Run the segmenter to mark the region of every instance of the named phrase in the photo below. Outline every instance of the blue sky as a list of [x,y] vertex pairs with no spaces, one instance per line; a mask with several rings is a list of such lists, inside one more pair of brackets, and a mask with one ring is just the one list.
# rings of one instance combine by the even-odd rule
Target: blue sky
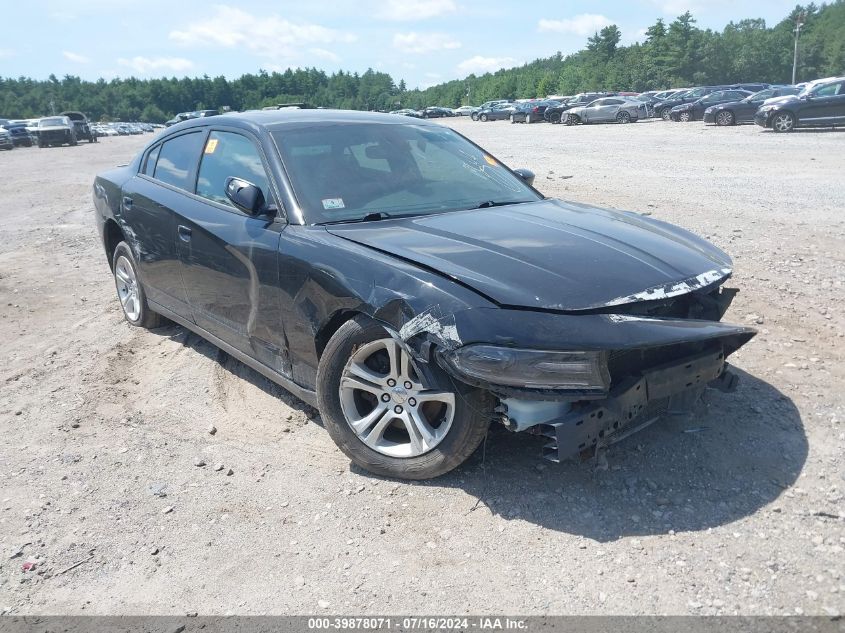
[[0,76],[27,76],[43,79],[51,73],[89,78],[224,75],[231,78],[263,68],[270,71],[300,66],[315,66],[330,72],[341,68],[361,72],[369,67],[389,73],[397,80],[404,78],[409,87],[423,87],[444,81],[515,65],[559,51],[567,53],[582,49],[588,36],[603,26],[615,22],[623,32],[623,44],[637,41],[658,16],[670,20],[689,8],[702,28],[721,29],[728,21],[761,16],[771,25],[783,18],[795,4],[795,0],[622,0],[514,2],[491,0],[326,0],[302,2],[252,0],[195,2],[187,0],[4,0],[4,36],[0,41]]

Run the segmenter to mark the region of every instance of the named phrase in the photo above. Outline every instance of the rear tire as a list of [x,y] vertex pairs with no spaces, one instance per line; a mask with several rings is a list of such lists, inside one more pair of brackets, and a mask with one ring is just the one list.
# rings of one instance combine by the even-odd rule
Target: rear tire
[[485,122],[489,121],[488,120],[488,118],[487,114],[481,114],[479,117],[480,121]]
[[[400,479],[426,479],[440,476],[465,462],[484,439],[492,417],[493,399],[489,393],[468,387],[452,380],[438,367],[434,367],[436,384],[423,386],[411,363],[395,374],[400,381],[395,387],[381,386],[393,373],[394,363],[401,368],[407,356],[381,325],[366,317],[359,316],[343,324],[329,341],[320,360],[317,376],[317,393],[318,405],[325,427],[336,444],[355,464],[374,474]],[[427,402],[421,396],[426,393],[434,395],[434,403],[442,403],[441,397],[455,403],[436,410],[427,430],[432,447],[428,448],[426,439],[416,446],[410,436],[411,430],[401,417],[401,410],[411,419],[410,410],[420,412]],[[364,366],[362,359],[369,349],[376,350]],[[387,365],[369,364],[374,357]],[[419,408],[414,400],[413,394],[420,394]],[[415,385],[412,389],[399,388],[406,384]],[[440,434],[441,424],[447,424],[446,428]],[[358,428],[357,433],[352,427],[353,422]],[[392,357],[388,349],[394,349]]]
[[630,123],[631,119],[630,113],[626,111],[622,111],[617,114],[616,120],[621,124],[626,124]]
[[149,329],[159,327],[162,323],[162,316],[149,308],[143,286],[138,275],[136,262],[129,246],[126,242],[122,241],[116,246],[112,261],[112,269],[118,295],[124,316],[127,322],[134,326]]

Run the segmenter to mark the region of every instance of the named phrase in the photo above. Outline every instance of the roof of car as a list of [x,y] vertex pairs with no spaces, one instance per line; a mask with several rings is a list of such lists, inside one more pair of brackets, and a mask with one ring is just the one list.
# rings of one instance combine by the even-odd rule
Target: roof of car
[[387,113],[368,112],[349,110],[311,109],[287,109],[285,110],[254,110],[243,112],[222,114],[218,116],[190,119],[172,126],[169,131],[181,130],[212,125],[226,125],[273,131],[292,125],[307,123],[374,123],[391,124],[438,125],[435,123],[417,119],[411,122],[405,118]]

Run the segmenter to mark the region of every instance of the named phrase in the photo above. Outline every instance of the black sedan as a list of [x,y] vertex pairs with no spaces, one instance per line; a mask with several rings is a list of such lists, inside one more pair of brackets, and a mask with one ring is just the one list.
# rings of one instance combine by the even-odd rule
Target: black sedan
[[752,95],[749,91],[737,89],[733,90],[725,90],[713,92],[695,101],[679,105],[670,109],[670,120],[685,122],[702,120],[706,109],[712,106],[728,102],[734,102]]
[[511,114],[515,112],[517,108],[517,103],[498,103],[486,108],[481,109],[476,115],[476,120],[482,122],[502,120],[510,119]]
[[714,123],[719,126],[728,126],[740,123],[751,123],[758,108],[768,99],[796,94],[801,90],[794,86],[773,86],[750,95],[738,101],[727,102],[711,106],[705,110],[703,119],[705,123],[710,124]]
[[562,102],[555,100],[540,100],[530,102],[520,103],[511,114],[510,119],[512,123],[525,123],[529,124],[544,121],[544,114],[547,108],[558,106]]
[[720,323],[736,291],[722,287],[732,273],[731,259],[715,246],[684,230],[640,215],[548,199],[533,188],[531,172],[512,169],[447,126],[384,114],[323,110],[289,110],[246,113],[180,122],[152,141],[127,165],[98,174],[93,185],[98,228],[125,318],[131,325],[152,329],[167,318],[195,332],[317,408],[332,439],[360,467],[385,476],[417,479],[438,476],[458,466],[481,444],[493,420],[515,432],[531,429],[552,439],[544,454],[552,460],[590,456],[616,438],[661,416],[692,407],[708,385],[728,390],[736,382],[725,359],[755,335],[751,328]]
[[421,113],[422,118],[434,118],[453,117],[455,113],[450,109],[443,107],[428,107],[423,109]]

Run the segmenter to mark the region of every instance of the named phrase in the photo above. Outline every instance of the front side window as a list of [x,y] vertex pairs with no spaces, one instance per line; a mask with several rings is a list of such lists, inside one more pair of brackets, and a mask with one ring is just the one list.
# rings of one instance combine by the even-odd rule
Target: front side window
[[196,164],[202,145],[202,133],[198,131],[181,135],[164,142],[160,150],[154,173],[154,179],[180,188],[190,192],[194,189],[189,179],[193,168]]
[[540,200],[540,196],[496,160],[449,128],[414,124],[350,124],[320,123],[286,128],[273,134],[296,195],[309,223],[318,223],[356,220],[373,213],[384,213],[390,216],[419,215],[474,208],[482,204],[507,204]]
[[267,175],[258,150],[253,142],[243,135],[231,132],[213,131],[209,135],[203,151],[198,175],[196,193],[200,196],[226,205],[234,206],[225,194],[225,184],[227,179],[231,177],[239,178],[259,187],[263,193],[265,201],[271,201]]
[[839,83],[834,83],[821,87],[815,91],[814,90],[813,96],[821,97],[830,96],[835,96],[840,94],[840,89],[843,84]]

